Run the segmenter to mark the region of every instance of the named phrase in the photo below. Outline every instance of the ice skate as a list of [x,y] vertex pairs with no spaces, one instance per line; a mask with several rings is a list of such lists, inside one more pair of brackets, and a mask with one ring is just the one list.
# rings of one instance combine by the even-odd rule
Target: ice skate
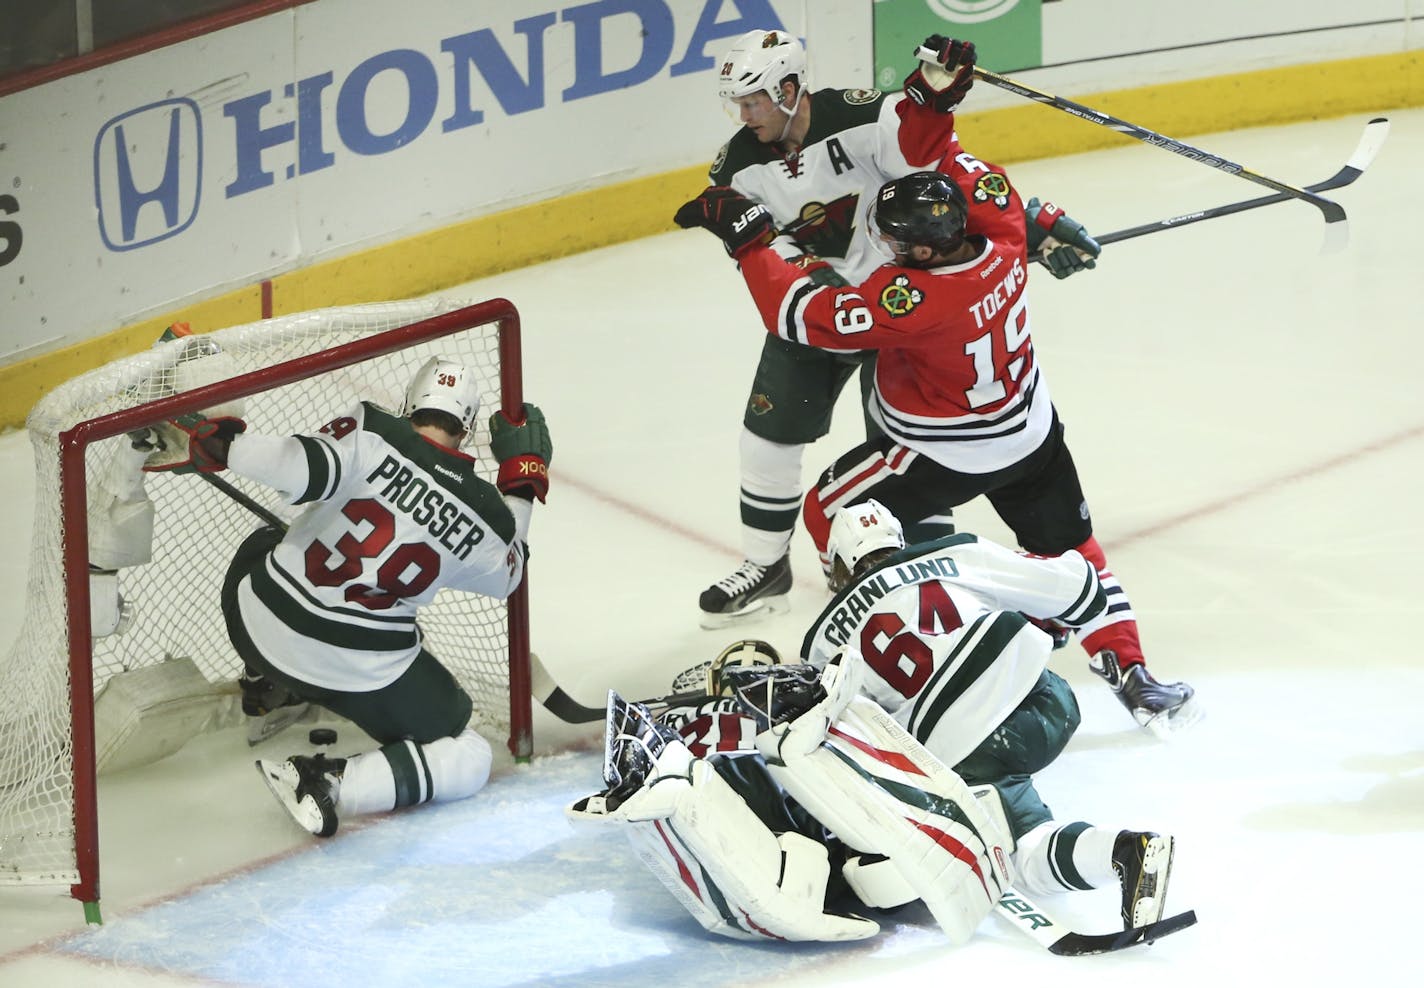
[[792,584],[789,554],[766,567],[746,561],[732,574],[714,584],[702,593],[699,600],[701,612],[700,623],[703,628],[711,629],[720,628],[755,615],[762,616],[789,611],[788,594]]
[[337,831],[338,822],[335,807],[339,793],[340,779],[346,763],[346,759],[329,759],[318,753],[314,756],[292,756],[282,762],[258,759],[255,764],[268,788],[297,823],[316,836],[329,837]]
[[1122,831],[1115,840],[1111,857],[1112,865],[1120,880],[1122,889],[1121,914],[1125,929],[1157,922],[1163,917],[1174,850],[1174,838],[1147,832]]
[[1165,738],[1200,719],[1201,713],[1192,687],[1185,683],[1158,683],[1140,662],[1125,668],[1119,666],[1115,652],[1105,649],[1089,661],[1090,668],[1105,679],[1112,690],[1138,723],[1160,738]]
[[239,679],[243,712],[247,719],[247,741],[251,747],[268,739],[302,718],[310,710],[310,705],[264,677],[245,671]]

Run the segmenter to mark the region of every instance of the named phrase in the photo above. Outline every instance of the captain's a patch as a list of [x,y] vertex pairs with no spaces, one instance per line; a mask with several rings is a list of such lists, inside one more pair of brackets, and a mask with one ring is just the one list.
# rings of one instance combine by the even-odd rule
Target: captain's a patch
[[892,317],[903,316],[913,311],[925,299],[922,291],[911,284],[908,276],[899,275],[881,291],[879,305]]

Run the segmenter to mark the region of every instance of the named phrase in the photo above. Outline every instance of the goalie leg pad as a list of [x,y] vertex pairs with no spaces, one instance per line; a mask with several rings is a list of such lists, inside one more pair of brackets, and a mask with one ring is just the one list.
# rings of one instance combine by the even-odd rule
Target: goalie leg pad
[[659,757],[643,788],[611,809],[599,796],[581,800],[568,809],[569,817],[629,824],[628,836],[640,858],[703,927],[712,933],[743,940],[835,941],[863,939],[879,933],[878,924],[864,918],[823,913],[829,866],[825,846],[794,831],[775,836],[708,762],[692,758],[685,745],[671,740]]
[[[788,792],[840,838],[859,851],[885,855],[903,880],[929,908],[947,935],[957,944],[967,941],[1010,883],[1009,839],[958,776],[932,756],[872,700],[855,696],[826,730],[825,743],[808,750],[803,738],[784,745],[781,738],[807,717],[811,732],[825,719],[815,707],[796,720],[759,734],[758,745],[768,757],[772,773]],[[828,700],[832,708],[841,702],[832,683]]]

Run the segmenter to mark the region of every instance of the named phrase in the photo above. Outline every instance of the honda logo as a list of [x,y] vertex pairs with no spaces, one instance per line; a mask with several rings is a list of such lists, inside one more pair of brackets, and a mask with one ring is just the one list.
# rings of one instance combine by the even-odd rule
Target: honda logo
[[100,129],[94,147],[95,198],[101,237],[110,250],[123,252],[170,238],[190,226],[197,214],[201,195],[202,161],[201,119],[197,103],[184,97],[155,102],[113,118]]

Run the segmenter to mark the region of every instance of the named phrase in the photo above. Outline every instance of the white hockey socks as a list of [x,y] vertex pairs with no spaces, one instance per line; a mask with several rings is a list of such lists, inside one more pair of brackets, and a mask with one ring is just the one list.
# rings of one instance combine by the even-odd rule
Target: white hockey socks
[[757,436],[743,427],[740,439],[742,546],[745,559],[762,566],[770,565],[786,555],[799,517],[802,495],[802,460],[805,446],[774,443]]
[[1020,877],[1019,885],[1026,893],[1037,894],[1087,890],[1120,884],[1111,860],[1113,845],[1119,831],[1101,829],[1082,822],[1063,824],[1050,820],[1036,827],[1021,838],[1014,858]]
[[399,807],[430,801],[447,801],[465,798],[479,791],[488,780],[493,755],[488,742],[473,730],[468,728],[458,736],[444,738],[425,744],[403,741],[348,758],[341,777],[337,810],[339,816],[386,811]]

